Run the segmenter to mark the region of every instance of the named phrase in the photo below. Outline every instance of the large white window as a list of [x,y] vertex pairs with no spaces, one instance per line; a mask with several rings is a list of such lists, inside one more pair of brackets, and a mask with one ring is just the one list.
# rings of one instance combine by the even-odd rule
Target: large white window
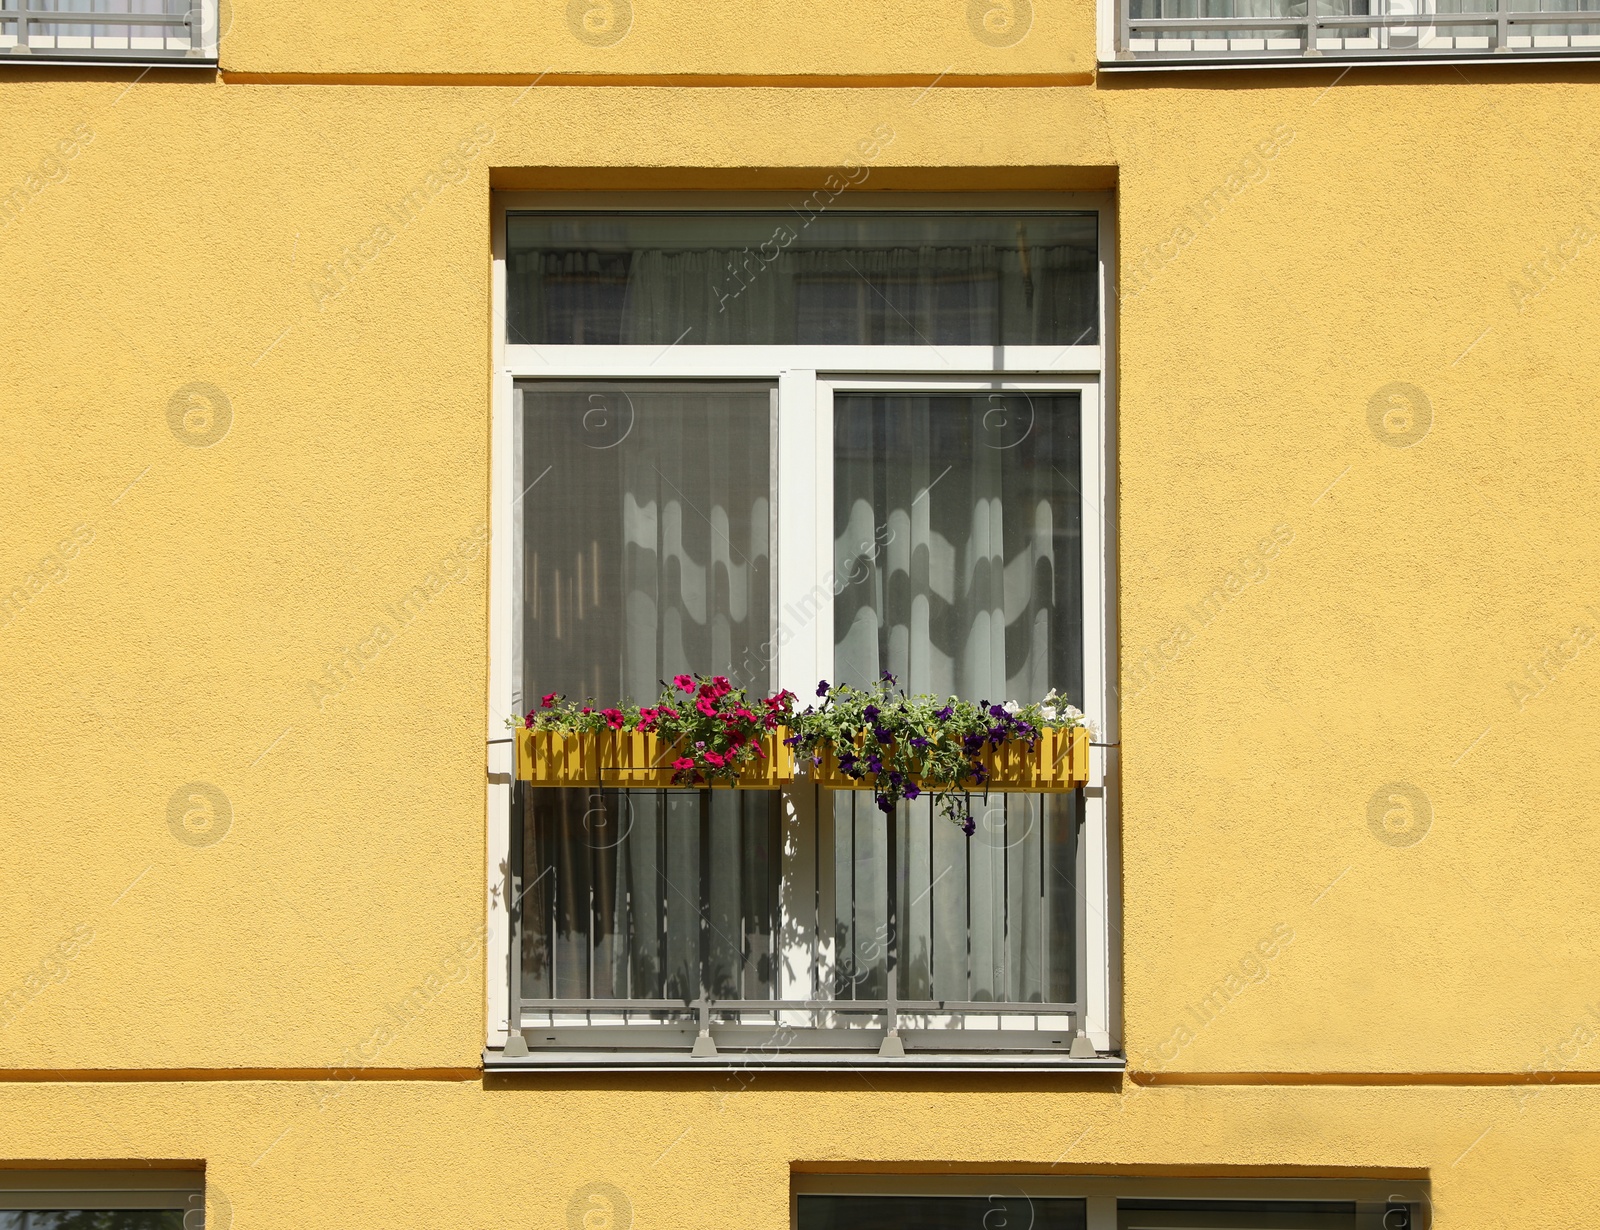
[[1080,1030],[1102,1054],[1113,1051],[1108,748],[1094,748],[1089,787],[1073,795],[974,795],[971,838],[916,800],[885,817],[866,793],[825,791],[802,778],[783,792],[526,788],[511,785],[505,725],[544,693],[645,702],[676,672],[725,673],[742,686],[814,696],[820,680],[865,683],[890,670],[910,692],[1033,701],[1055,687],[1090,715],[1100,745],[1116,742],[1108,681],[1110,504],[1104,271],[1111,266],[1106,201],[1067,197],[952,202],[899,196],[820,210],[774,200],[506,198],[496,208],[496,359],[490,717],[490,1063],[512,1030],[531,1052],[517,1063],[668,1065],[723,1057],[809,1065],[922,1062],[984,1066],[1063,1061]]

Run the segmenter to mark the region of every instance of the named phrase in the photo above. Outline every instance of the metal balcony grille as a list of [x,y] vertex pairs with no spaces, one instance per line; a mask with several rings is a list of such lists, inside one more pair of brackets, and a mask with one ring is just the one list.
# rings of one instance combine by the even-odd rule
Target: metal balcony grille
[[1451,59],[1508,54],[1528,58],[1600,54],[1600,0],[1445,0],[1118,0],[1117,56],[1119,60],[1187,62],[1271,62],[1302,58],[1326,61]]
[[0,64],[32,62],[125,62],[137,64],[165,62],[216,62],[218,29],[218,0],[0,0]]
[[777,791],[591,790],[519,788],[513,797],[513,1023],[532,1052],[688,1051],[704,1030],[729,1053],[876,1053],[891,1030],[910,1052],[1067,1051],[1083,1015],[1078,993],[1081,799],[1075,794],[970,796],[978,831],[969,839],[923,802],[903,805],[891,821],[877,811],[870,794],[796,788],[811,818],[787,832]]

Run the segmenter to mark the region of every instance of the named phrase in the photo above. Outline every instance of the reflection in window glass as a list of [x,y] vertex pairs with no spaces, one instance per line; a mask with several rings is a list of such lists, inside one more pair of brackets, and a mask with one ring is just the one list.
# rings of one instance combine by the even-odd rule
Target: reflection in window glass
[[179,1210],[58,1210],[0,1211],[0,1230],[183,1230],[184,1213]]
[[1093,214],[851,213],[800,208],[764,213],[512,214],[507,222],[507,340],[513,343],[566,344],[1053,345],[1092,344],[1098,341],[1097,219]]
[[1030,1197],[1002,1184],[995,1194],[984,1196],[885,1196],[799,1195],[798,1200],[798,1230],[1029,1230],[1082,1230],[1086,1225],[1086,1205],[1083,1199]]
[[524,386],[517,503],[521,533],[515,651],[521,656],[523,695],[530,705],[549,691],[611,704],[623,699],[647,704],[676,673],[723,674],[752,691],[768,691],[771,650],[771,458],[773,385],[597,382]]
[[1083,707],[1083,642],[1080,459],[1080,399],[1078,393],[1008,392],[1004,393],[848,393],[835,396],[834,568],[846,582],[834,603],[835,679],[860,686],[890,670],[909,692],[954,695],[973,701],[1040,701],[1051,688]]
[[[1381,1209],[1366,1217],[1359,1217],[1355,1201],[1255,1201],[1121,1200],[1118,1209],[1118,1230],[1377,1230],[1383,1225]],[[1394,1226],[1403,1227],[1408,1222],[1394,1222]]]

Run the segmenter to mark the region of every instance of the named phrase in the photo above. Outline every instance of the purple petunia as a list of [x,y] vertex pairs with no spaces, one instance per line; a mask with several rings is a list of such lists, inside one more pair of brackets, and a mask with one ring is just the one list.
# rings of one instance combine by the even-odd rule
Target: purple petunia
[[910,784],[905,787],[903,797],[908,800],[914,800],[919,797],[921,792],[918,786],[914,784]]
[[826,680],[821,680],[817,687],[816,694],[819,698],[826,696],[831,687]]
[[953,715],[953,707],[947,705],[935,712],[934,717],[936,721],[942,722],[949,721]]

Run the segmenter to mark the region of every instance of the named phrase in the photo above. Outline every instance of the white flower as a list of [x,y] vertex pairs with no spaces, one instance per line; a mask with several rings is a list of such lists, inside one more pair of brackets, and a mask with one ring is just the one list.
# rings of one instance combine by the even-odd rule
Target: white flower
[[1008,700],[1002,703],[1003,710],[1010,715],[1014,715],[1020,711],[1021,705],[1017,702],[1013,700]]

